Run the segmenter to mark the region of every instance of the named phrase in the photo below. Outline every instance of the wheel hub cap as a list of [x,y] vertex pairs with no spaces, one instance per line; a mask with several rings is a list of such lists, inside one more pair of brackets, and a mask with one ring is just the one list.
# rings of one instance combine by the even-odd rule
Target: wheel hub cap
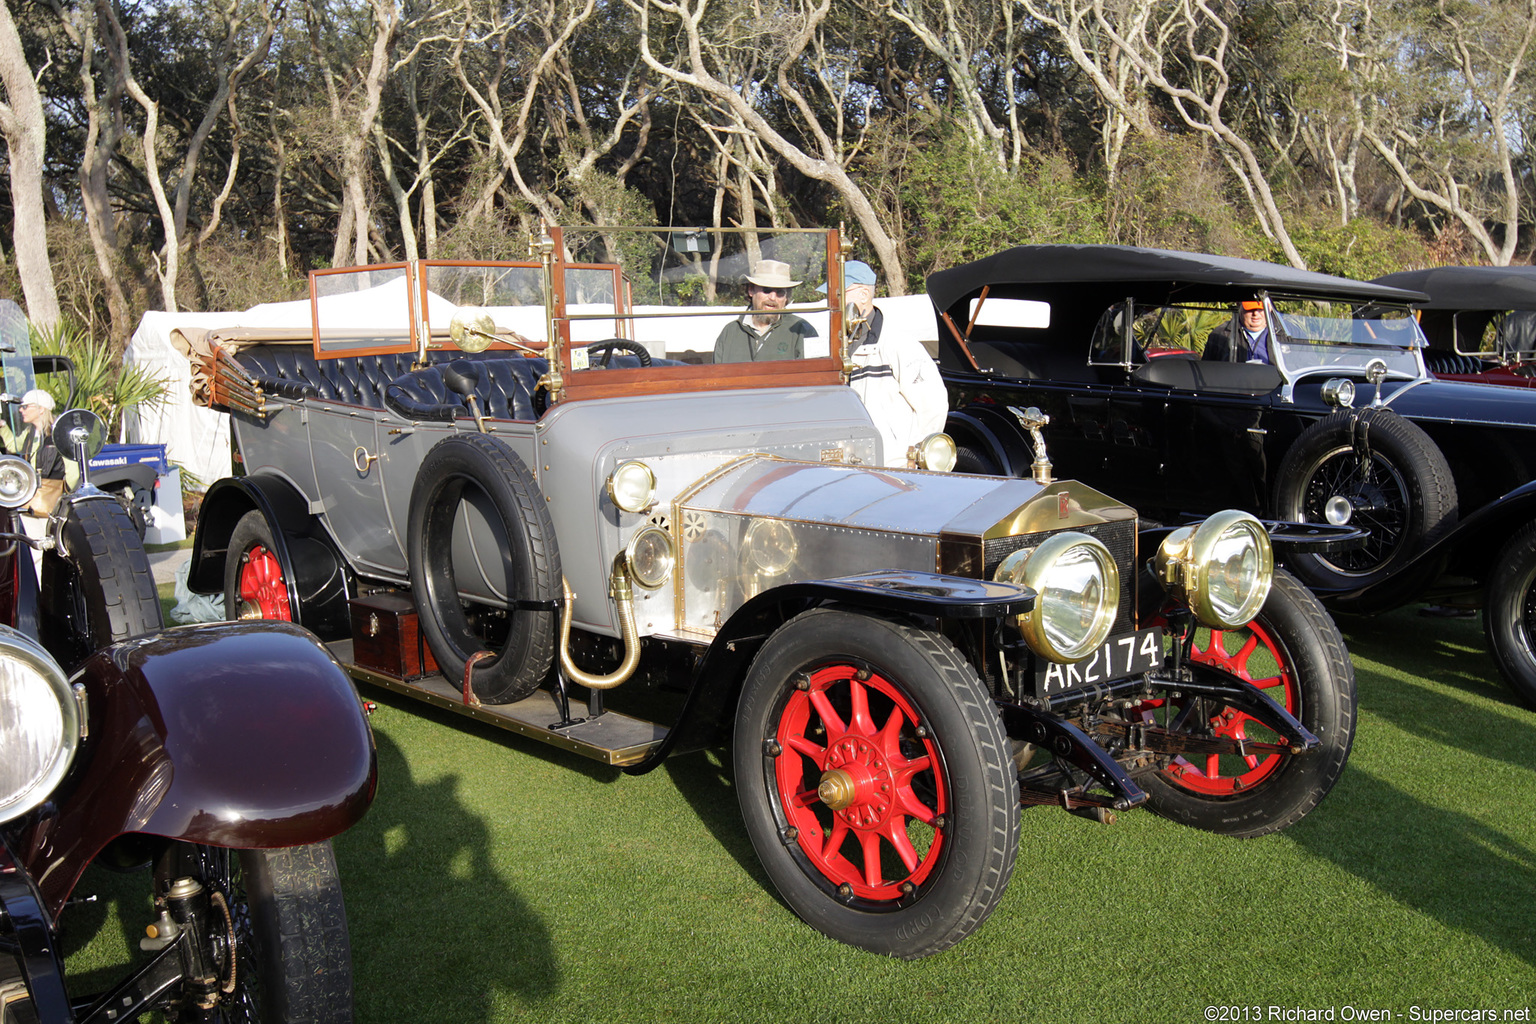
[[893,788],[891,768],[879,749],[862,737],[846,736],[828,749],[824,771],[817,795],[854,828],[872,828],[883,822],[891,809]]
[[1339,494],[1328,499],[1325,505],[1324,514],[1328,523],[1337,526],[1347,525],[1353,515],[1353,506],[1349,499]]

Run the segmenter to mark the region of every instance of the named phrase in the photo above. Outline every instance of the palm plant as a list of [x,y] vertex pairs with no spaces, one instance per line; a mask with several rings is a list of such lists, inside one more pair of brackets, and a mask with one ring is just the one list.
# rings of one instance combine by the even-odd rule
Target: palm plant
[[72,406],[87,408],[101,416],[107,438],[120,436],[124,411],[138,406],[155,407],[164,400],[171,384],[168,378],[151,372],[138,365],[122,365],[120,355],[108,341],[93,338],[85,328],[64,318],[50,328],[31,324],[31,344],[34,355],[63,355],[73,363],[76,375],[74,393],[68,394],[69,382],[56,373],[38,381],[38,386],[51,393],[59,410]]

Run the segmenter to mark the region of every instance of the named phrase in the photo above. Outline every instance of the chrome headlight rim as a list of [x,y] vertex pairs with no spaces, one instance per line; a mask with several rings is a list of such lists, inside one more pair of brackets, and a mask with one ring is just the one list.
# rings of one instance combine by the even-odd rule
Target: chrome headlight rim
[[[9,769],[18,768],[17,747],[10,732],[21,722],[19,700],[30,702],[46,698],[37,692],[38,687],[53,697],[49,710],[56,708],[59,716],[56,735],[49,738],[51,747],[46,757],[40,757],[28,773],[30,778],[19,778],[0,794],[0,822],[12,821],[43,803],[57,788],[70,768],[79,745],[81,729],[79,705],[61,667],[40,644],[10,627],[0,626],[0,705],[5,706],[5,719],[0,723]],[[13,675],[18,671],[29,674],[32,678],[19,680]],[[20,693],[21,687],[32,687],[32,693]]]
[[31,502],[39,486],[39,480],[35,469],[27,460],[15,455],[0,455],[0,508],[14,510],[24,508]]
[[[1237,510],[1227,510],[1214,514],[1198,525],[1173,531],[1159,548],[1154,565],[1159,578],[1168,586],[1175,597],[1187,605],[1201,625],[1215,629],[1236,629],[1252,621],[1263,607],[1272,585],[1274,572],[1273,550],[1267,530],[1253,515]],[[1213,594],[1212,579],[1227,562],[1217,560],[1217,547],[1235,533],[1249,537],[1254,549],[1254,584],[1231,611],[1224,610]]]
[[656,476],[649,466],[637,459],[621,463],[609,476],[606,485],[608,497],[615,506],[625,512],[636,513],[646,512],[655,506]]
[[[1035,653],[1053,662],[1071,664],[1087,658],[1107,639],[1119,610],[1120,583],[1119,568],[1107,547],[1095,537],[1076,531],[1064,531],[1048,538],[1035,548],[1018,550],[1005,557],[994,574],[994,579],[1023,585],[1037,593],[1036,603],[1030,611],[1017,616],[1017,622],[1026,642]],[[1057,642],[1048,627],[1048,618],[1056,609],[1052,607],[1050,578],[1066,558],[1080,552],[1088,552],[1097,570],[1098,585],[1103,596],[1088,625],[1074,643],[1064,645]]]
[[[652,525],[636,532],[626,546],[624,555],[626,568],[630,577],[638,585],[647,590],[655,590],[665,585],[671,578],[676,565],[677,552],[676,545],[669,531],[659,526]],[[661,544],[659,549],[652,545]]]
[[957,447],[954,441],[947,433],[937,432],[924,437],[914,448],[914,460],[918,468],[935,472],[950,472],[955,468],[957,457]]

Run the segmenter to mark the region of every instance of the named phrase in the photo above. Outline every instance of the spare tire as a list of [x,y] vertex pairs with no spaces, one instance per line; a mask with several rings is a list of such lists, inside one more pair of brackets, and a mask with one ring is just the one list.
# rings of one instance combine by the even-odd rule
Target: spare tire
[[[462,677],[467,660],[476,653],[489,650],[494,656],[476,663],[472,677],[473,692],[484,703],[509,703],[528,697],[548,677],[555,653],[556,600],[560,591],[561,569],[552,521],[536,483],[523,461],[502,441],[481,433],[451,434],[430,449],[417,470],[409,504],[407,553],[411,584],[423,634],[441,670],[452,680]],[[472,518],[477,530],[489,531],[501,560],[499,578],[489,581],[506,593],[506,616],[502,619],[498,602],[478,599],[466,603],[456,576],[455,535],[459,535],[461,564]],[[489,545],[482,543],[477,554],[483,560]]]
[[[1456,486],[1446,459],[1430,437],[1419,427],[1385,407],[1336,412],[1305,429],[1284,457],[1277,474],[1273,499],[1275,518],[1298,522],[1328,522],[1328,504],[1348,509],[1348,523],[1370,531],[1363,547],[1339,552],[1298,554],[1287,559],[1288,568],[1311,588],[1322,590],[1355,589],[1396,577],[1398,594],[1407,598],[1435,574],[1435,564],[1418,566],[1410,576],[1399,575],[1399,569],[1452,528],[1457,518]],[[1368,453],[1364,473],[1358,453]]]

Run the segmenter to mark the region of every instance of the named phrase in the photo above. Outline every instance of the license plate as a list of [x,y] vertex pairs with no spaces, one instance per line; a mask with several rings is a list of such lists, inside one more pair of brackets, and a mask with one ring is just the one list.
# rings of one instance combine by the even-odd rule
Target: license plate
[[1038,697],[1047,698],[1128,678],[1160,667],[1163,663],[1163,632],[1158,626],[1109,638],[1091,656],[1072,664],[1060,664],[1037,659],[1036,675],[1036,693]]

